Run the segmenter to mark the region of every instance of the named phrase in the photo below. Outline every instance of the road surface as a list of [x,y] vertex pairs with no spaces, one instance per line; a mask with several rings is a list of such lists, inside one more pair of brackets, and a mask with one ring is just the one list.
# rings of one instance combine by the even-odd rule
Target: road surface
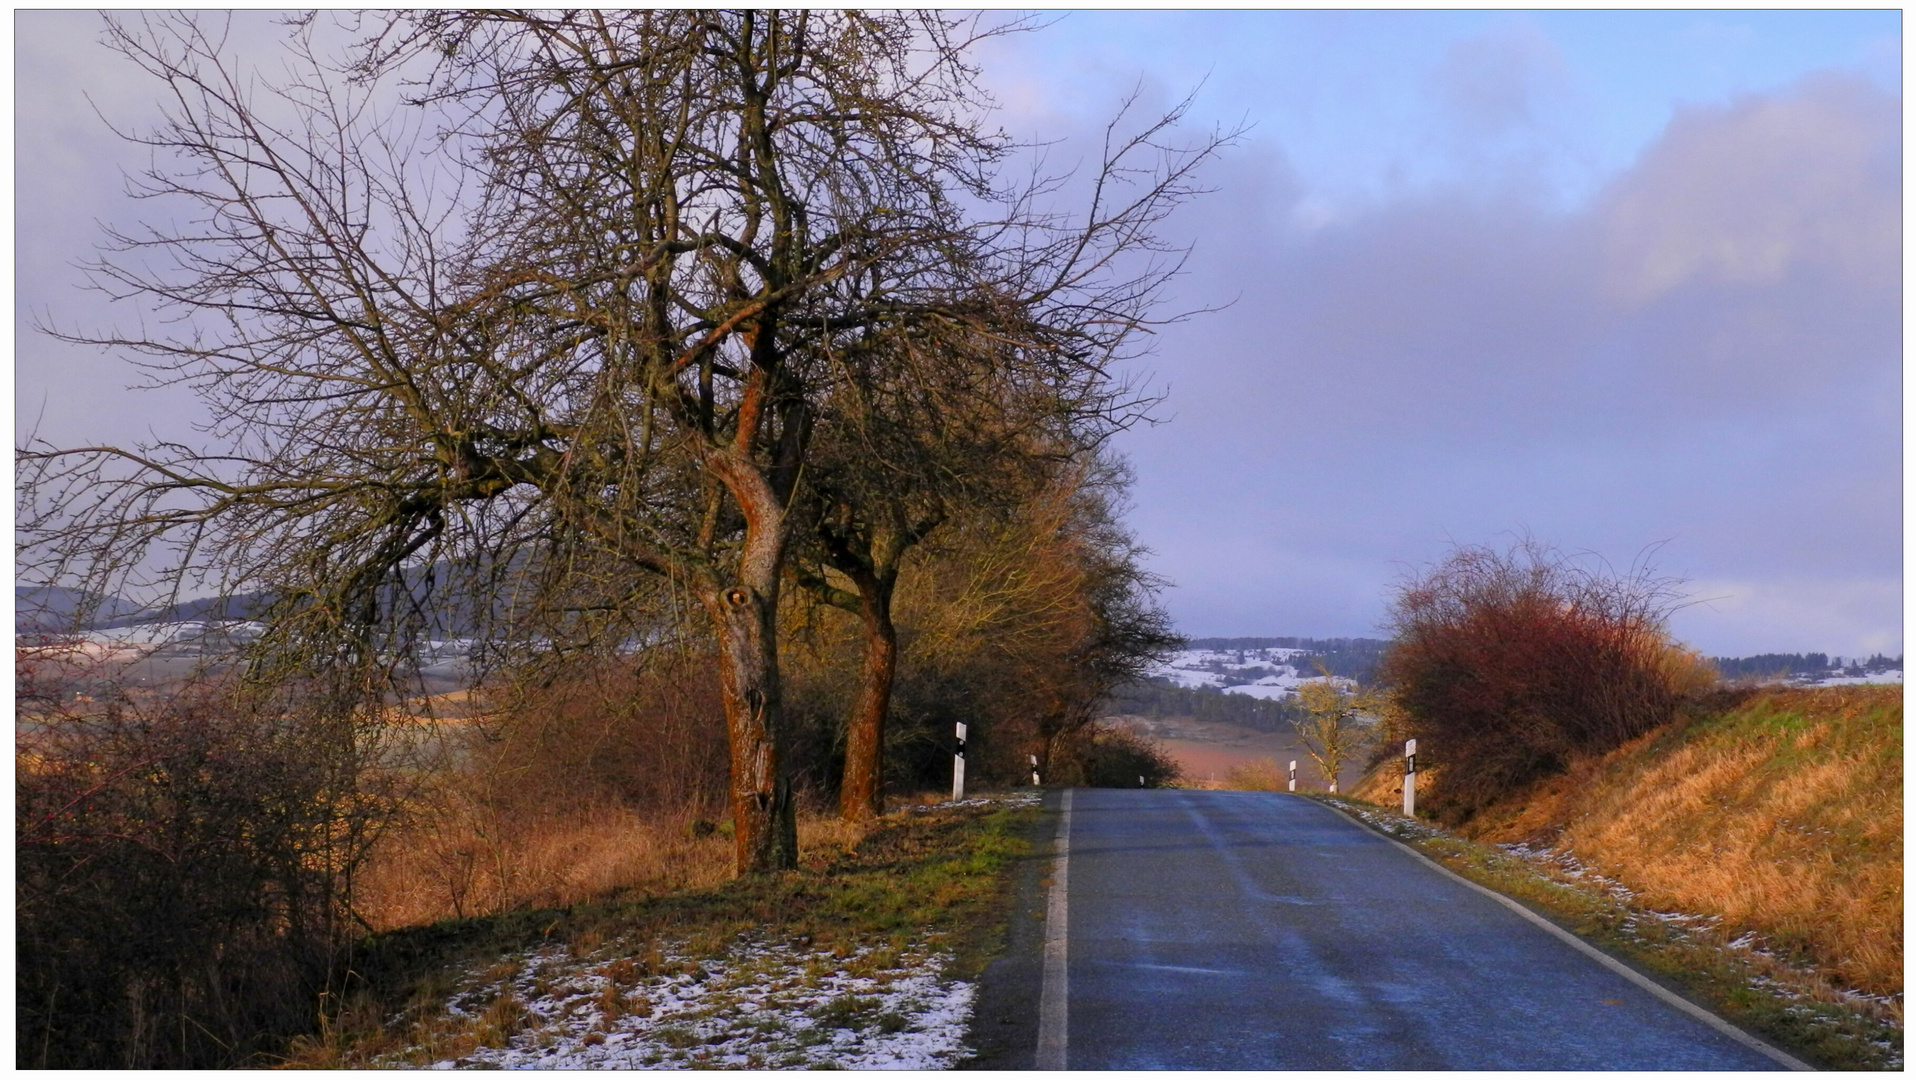
[[1021,936],[1042,949],[1022,970],[1039,981],[1035,1051],[1031,1058],[999,1049],[987,1065],[1086,1069],[1777,1069],[1783,1062],[1715,1027],[1335,810],[1300,797],[1277,794],[1172,790],[1079,789],[1050,795],[1046,805],[1061,810],[1060,861],[1047,860]]

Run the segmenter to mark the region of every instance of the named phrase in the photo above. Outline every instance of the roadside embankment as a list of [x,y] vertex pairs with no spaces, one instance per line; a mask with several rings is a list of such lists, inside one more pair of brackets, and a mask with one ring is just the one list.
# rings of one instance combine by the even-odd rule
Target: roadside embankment
[[[1898,686],[1728,691],[1686,710],[1675,722],[1483,809],[1454,830],[1457,836],[1520,858],[1549,877],[1614,899],[1638,915],[1619,917],[1679,932],[1695,945],[1709,944],[1747,970],[1759,987],[1789,988],[1788,997],[1858,1005],[1900,1028],[1902,1005],[1902,702]],[[1353,791],[1356,798],[1396,810],[1401,804],[1400,767],[1387,759]]]
[[320,1036],[298,1040],[288,1063],[305,1067],[647,1068],[947,1068],[970,1053],[964,1042],[977,977],[1003,936],[1011,864],[1037,811],[1035,796],[1014,795],[906,810],[887,816],[842,850],[814,850],[801,869],[647,898],[457,920],[376,935],[363,944],[353,966],[358,978]]

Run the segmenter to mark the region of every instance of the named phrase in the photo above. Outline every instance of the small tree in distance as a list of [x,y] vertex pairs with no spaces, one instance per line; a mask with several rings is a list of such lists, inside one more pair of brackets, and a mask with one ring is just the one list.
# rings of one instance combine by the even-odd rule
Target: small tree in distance
[[1328,783],[1330,793],[1338,793],[1340,769],[1372,742],[1376,733],[1373,725],[1362,717],[1373,706],[1369,695],[1349,690],[1331,678],[1325,668],[1319,664],[1320,679],[1303,683],[1297,690],[1297,703],[1303,714],[1292,721],[1307,752],[1317,764]]

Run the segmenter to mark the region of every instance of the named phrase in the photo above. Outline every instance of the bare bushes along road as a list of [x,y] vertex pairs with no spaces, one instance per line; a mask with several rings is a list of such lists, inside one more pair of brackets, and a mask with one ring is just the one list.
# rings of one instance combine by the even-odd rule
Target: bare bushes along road
[[1284,794],[1175,790],[1076,789],[1047,796],[1055,842],[1035,870],[1011,950],[987,980],[980,1015],[984,1066],[1089,1069],[1778,1069],[1802,1065],[1670,993],[1517,906],[1466,883],[1322,803]]

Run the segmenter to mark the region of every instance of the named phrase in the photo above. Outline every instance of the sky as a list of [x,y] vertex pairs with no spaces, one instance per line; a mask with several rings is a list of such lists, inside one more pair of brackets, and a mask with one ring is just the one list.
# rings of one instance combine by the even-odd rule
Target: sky
[[[1163,328],[1136,370],[1165,395],[1156,423],[1119,438],[1137,474],[1129,520],[1168,586],[1160,598],[1186,635],[1377,636],[1395,585],[1460,544],[1505,544],[1520,533],[1627,568],[1646,553],[1695,600],[1672,621],[1677,636],[1712,656],[1814,650],[1848,656],[1902,650],[1901,20],[1898,12],[1450,12],[1078,11],[985,47],[977,56],[1003,128],[1065,165],[1096,155],[1096,137],[1127,92],[1159,110],[1195,91],[1189,123],[1245,130],[1203,176],[1210,190],[1166,222],[1165,236],[1192,249],[1164,311],[1224,307]],[[125,364],[35,334],[34,318],[71,326],[114,317],[73,265],[98,243],[100,223],[138,220],[120,175],[141,160],[105,126],[152,116],[151,89],[97,42],[97,16],[78,12],[15,13],[16,427],[66,442],[186,433],[193,406],[175,392],[125,393]],[[236,31],[241,48],[267,49],[273,30],[256,19]]]
[[1625,570],[1646,554],[1695,601],[1672,619],[1676,635],[1713,656],[1775,651],[1900,652],[1902,640],[1900,15],[1894,12],[1071,12],[1040,32],[1001,44],[986,64],[1009,130],[1056,140],[1052,160],[1096,151],[1091,139],[1127,90],[1165,104],[1196,88],[1195,122],[1250,128],[1206,177],[1213,189],[1171,224],[1194,250],[1168,307],[1231,306],[1162,330],[1146,366],[1167,395],[1160,424],[1119,440],[1139,474],[1130,521],[1172,587],[1162,599],[1188,635],[1380,635],[1392,588],[1461,544],[1505,544],[1524,534]]

